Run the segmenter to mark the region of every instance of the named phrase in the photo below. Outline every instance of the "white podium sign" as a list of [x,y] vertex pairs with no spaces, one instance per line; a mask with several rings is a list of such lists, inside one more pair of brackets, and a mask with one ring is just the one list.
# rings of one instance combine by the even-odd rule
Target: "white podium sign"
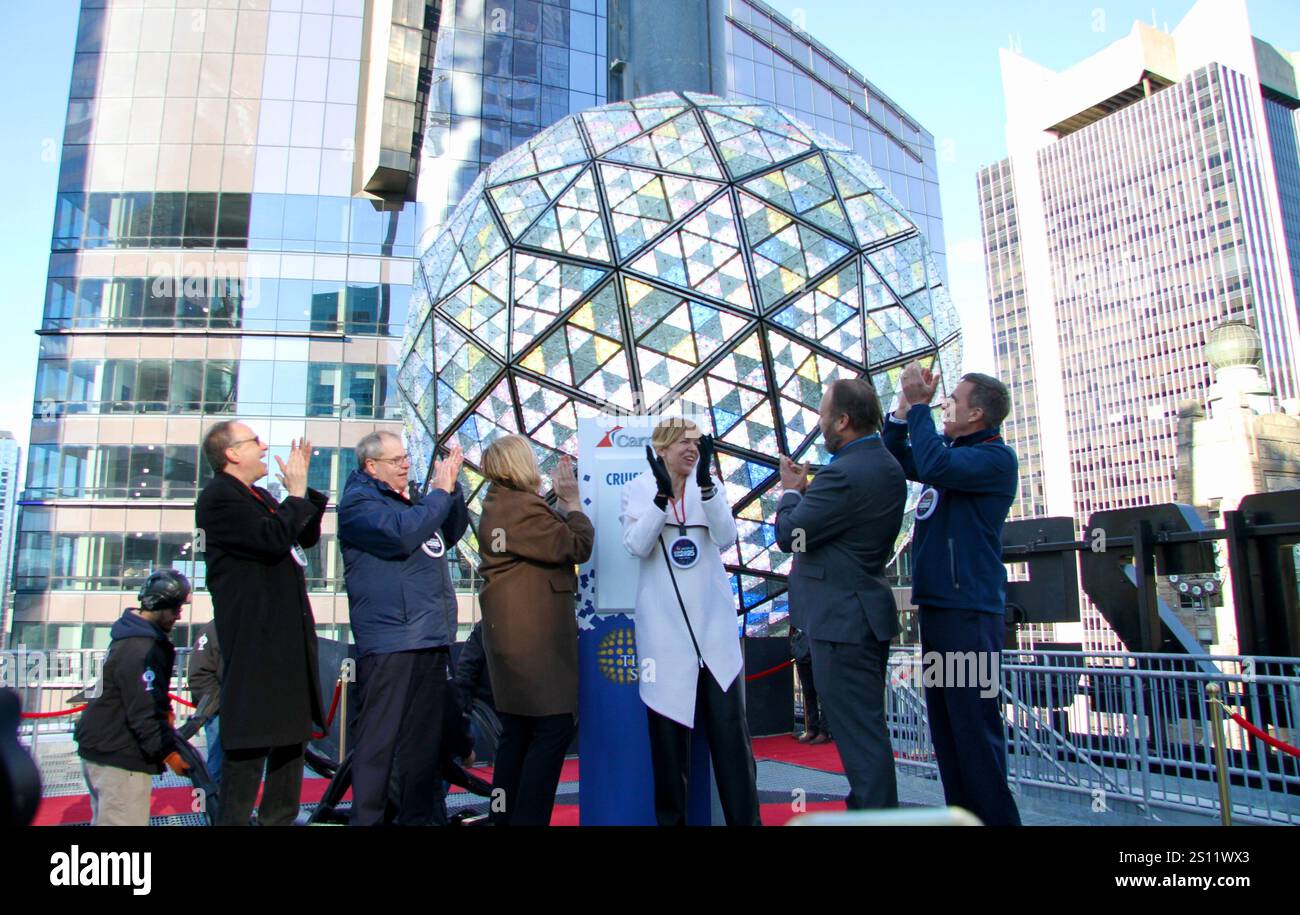
[[578,473],[582,503],[595,528],[595,542],[591,560],[582,570],[590,574],[594,585],[594,608],[597,613],[631,613],[635,605],[639,576],[639,560],[627,552],[622,543],[621,496],[624,485],[649,469],[645,452],[655,426],[669,415],[600,415],[578,419],[579,462]]

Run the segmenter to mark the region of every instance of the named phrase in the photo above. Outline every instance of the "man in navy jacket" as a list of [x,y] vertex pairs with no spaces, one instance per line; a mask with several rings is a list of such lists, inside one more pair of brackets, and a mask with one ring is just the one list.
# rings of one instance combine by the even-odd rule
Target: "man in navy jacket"
[[389,781],[395,765],[400,779],[398,821],[404,825],[430,825],[437,814],[441,722],[447,694],[449,650],[457,631],[456,598],[445,554],[463,536],[469,521],[466,504],[456,479],[462,461],[459,447],[454,445],[447,460],[437,463],[432,487],[418,502],[407,497],[410,462],[398,435],[374,431],[356,445],[358,469],[348,479],[338,509],[338,534],[344,561],[352,631],[358,651],[358,684],[361,696],[352,766],[353,790],[352,825],[378,825],[384,823]]
[[[1001,531],[1015,496],[1018,480],[1018,461],[1014,451],[1002,441],[999,427],[1011,408],[1007,386],[988,375],[966,374],[945,403],[943,437],[936,431],[929,406],[940,380],[914,361],[902,374],[900,404],[885,426],[884,442],[910,479],[925,484],[917,507],[912,550],[913,602],[919,607],[923,665],[942,659],[943,679],[956,674],[959,681],[927,686],[926,698],[933,743],[947,803],[973,811],[987,825],[1020,825],[1019,815],[1006,781],[1005,730],[998,691],[1000,654],[1004,639],[1006,569],[1001,560]],[[995,672],[990,682],[973,682],[978,671]]]

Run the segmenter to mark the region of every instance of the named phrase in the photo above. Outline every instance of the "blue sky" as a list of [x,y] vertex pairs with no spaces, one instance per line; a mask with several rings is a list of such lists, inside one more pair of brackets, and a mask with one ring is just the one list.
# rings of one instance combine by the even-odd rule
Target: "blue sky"
[[[1172,29],[1192,5],[1191,0],[1168,2],[1097,0],[1009,0],[1005,2],[862,0],[767,0],[870,79],[935,135],[952,293],[964,315],[969,369],[991,370],[975,182],[976,169],[1005,156],[998,49],[1014,45],[1033,60],[1056,69],[1065,68],[1127,34],[1137,19]],[[0,173],[7,177],[6,205],[0,215],[0,264],[6,277],[0,350],[5,382],[0,389],[0,429],[9,429],[27,446],[37,350],[36,330],[42,309],[59,155],[79,3],[74,0],[0,0],[0,15],[11,38],[0,61],[4,142],[0,144]],[[1285,49],[1300,49],[1300,19],[1296,0],[1247,0],[1253,33]]]

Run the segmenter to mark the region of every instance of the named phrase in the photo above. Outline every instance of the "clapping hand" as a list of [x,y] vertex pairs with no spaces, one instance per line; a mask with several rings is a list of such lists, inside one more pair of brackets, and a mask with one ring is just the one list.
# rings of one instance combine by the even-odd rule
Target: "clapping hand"
[[452,443],[445,459],[436,462],[434,472],[434,487],[441,489],[449,494],[454,491],[463,461],[463,454],[459,443]]
[[561,456],[551,476],[552,488],[560,505],[570,511],[577,510],[579,499],[577,477],[572,458],[568,454]]
[[785,455],[780,456],[780,480],[784,489],[802,493],[808,488],[808,462],[800,464]]
[[666,507],[668,500],[673,499],[674,493],[672,479],[662,457],[657,456],[650,445],[646,445],[645,449],[648,462],[657,486],[657,491],[655,499],[657,505],[662,509]]
[[919,362],[913,361],[904,370],[900,380],[903,396],[911,407],[920,404],[929,404],[940,384],[941,375],[933,373],[928,369],[922,368]]
[[704,434],[697,440],[698,458],[695,468],[696,474],[696,482],[702,491],[710,488],[714,485],[711,477],[714,442],[712,435]]
[[307,478],[311,455],[311,442],[305,439],[291,441],[291,451],[287,462],[276,455],[275,459],[280,469],[277,478],[291,496],[305,497],[307,489]]

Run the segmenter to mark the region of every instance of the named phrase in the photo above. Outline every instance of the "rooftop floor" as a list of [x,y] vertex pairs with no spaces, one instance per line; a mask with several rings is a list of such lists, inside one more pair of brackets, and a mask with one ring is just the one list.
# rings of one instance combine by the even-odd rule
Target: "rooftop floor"
[[[834,745],[805,746],[786,734],[753,739],[763,825],[782,825],[800,812],[842,811],[849,785]],[[33,825],[87,825],[91,817],[90,803],[73,740],[65,735],[43,735],[38,743],[37,756],[43,783],[43,799]],[[1149,825],[1150,821],[1127,817],[1114,811],[1100,816],[1084,801],[1075,802],[1055,796],[1032,796],[1022,791],[1017,799],[1026,826]],[[168,772],[154,778],[151,826],[203,826],[202,818],[191,811],[191,787],[189,781]],[[900,806],[914,808],[943,806],[942,788],[934,778],[903,763],[898,766]],[[579,759],[571,757],[565,761],[551,825],[577,826],[579,818]],[[302,794],[304,814],[315,807],[329,782],[306,769]],[[449,815],[470,807],[484,813],[488,800],[454,788],[446,799]],[[490,781],[492,768],[481,764],[473,769],[476,775]],[[1195,818],[1178,822],[1213,824],[1216,820]],[[197,748],[204,744],[200,734],[193,741]],[[802,810],[796,810],[796,797],[802,801]]]

